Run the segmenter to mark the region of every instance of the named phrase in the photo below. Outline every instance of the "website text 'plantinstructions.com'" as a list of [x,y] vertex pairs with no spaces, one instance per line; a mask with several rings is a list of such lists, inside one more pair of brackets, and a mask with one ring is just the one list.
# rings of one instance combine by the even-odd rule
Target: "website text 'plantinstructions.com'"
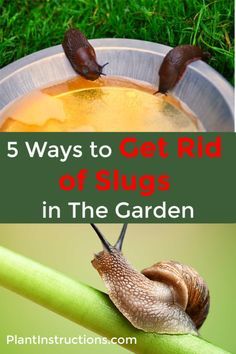
[[108,338],[104,337],[94,337],[85,335],[73,336],[67,336],[65,337],[56,335],[52,336],[43,336],[39,335],[27,336],[19,336],[15,334],[10,334],[6,336],[6,343],[9,345],[90,345],[99,344],[97,345],[117,344],[121,345],[136,344],[138,339],[134,337],[113,337],[109,340]]

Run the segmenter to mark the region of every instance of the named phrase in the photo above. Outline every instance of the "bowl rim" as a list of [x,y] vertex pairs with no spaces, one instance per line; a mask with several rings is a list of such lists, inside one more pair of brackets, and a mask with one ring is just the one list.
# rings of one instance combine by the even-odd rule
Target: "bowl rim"
[[[88,40],[98,52],[104,50],[110,49],[115,50],[130,50],[147,52],[164,57],[172,47],[157,43],[137,39],[117,38],[101,38],[95,39]],[[198,60],[189,65],[190,68],[206,79],[211,82],[220,93],[223,97],[234,119],[234,126],[236,130],[236,120],[234,114],[234,88],[225,78],[209,65],[202,61]],[[36,62],[52,56],[64,56],[65,54],[61,45],[57,45],[55,46],[49,47],[30,54],[17,60],[0,69],[0,89],[2,82],[8,79],[18,71],[24,70],[26,66],[32,65]]]

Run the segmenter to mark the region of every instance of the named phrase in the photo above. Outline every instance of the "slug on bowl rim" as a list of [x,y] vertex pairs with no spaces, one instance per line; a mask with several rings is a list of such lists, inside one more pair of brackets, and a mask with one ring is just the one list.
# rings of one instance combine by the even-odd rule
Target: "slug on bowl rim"
[[[207,131],[217,132],[234,131],[234,89],[223,77],[207,64],[201,61],[197,61],[188,66],[187,70],[183,78],[177,85],[171,93],[189,107],[197,116]],[[18,98],[36,89],[51,85],[74,78],[76,75],[64,53],[61,45],[57,45],[34,53],[16,61],[0,70],[0,110]],[[125,77],[146,82],[157,88],[159,83],[159,77],[158,72],[163,59],[171,48],[162,44],[130,39],[96,39],[90,41],[91,45],[95,48],[98,62],[110,62],[104,69],[105,74]]]

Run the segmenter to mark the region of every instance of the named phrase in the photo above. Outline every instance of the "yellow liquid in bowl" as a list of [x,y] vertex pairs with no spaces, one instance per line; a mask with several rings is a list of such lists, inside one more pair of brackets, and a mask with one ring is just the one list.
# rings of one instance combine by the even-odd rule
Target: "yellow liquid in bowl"
[[79,77],[76,79],[33,92],[16,101],[1,112],[0,117],[1,124],[0,131],[11,132],[65,132],[80,131],[95,132],[146,131],[174,131],[192,132],[199,131],[200,124],[197,119],[189,112],[183,110],[180,103],[169,96],[161,95],[153,95],[154,89],[150,86],[133,81],[119,78],[103,78],[92,82]]

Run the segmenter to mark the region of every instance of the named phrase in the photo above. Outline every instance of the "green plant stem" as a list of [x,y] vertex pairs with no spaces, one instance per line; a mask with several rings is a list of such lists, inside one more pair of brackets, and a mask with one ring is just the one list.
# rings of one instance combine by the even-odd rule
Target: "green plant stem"
[[81,325],[101,335],[109,338],[116,337],[137,337],[137,344],[126,344],[125,347],[131,351],[137,353],[154,354],[221,354],[226,353],[223,349],[218,348],[198,337],[191,335],[161,335],[143,332],[133,327],[119,312],[110,301],[107,295],[95,289],[71,279],[55,271],[0,246],[0,285],[9,289]]

